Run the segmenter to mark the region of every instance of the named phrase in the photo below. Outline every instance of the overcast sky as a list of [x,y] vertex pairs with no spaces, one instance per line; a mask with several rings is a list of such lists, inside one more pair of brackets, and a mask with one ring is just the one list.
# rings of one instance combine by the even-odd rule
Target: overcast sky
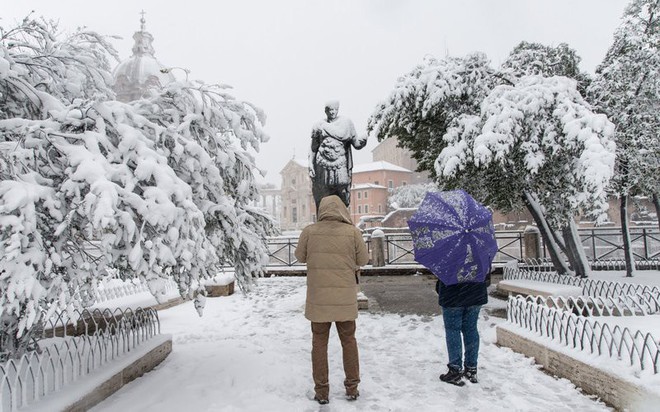
[[[379,102],[387,97],[399,76],[409,71],[428,54],[438,57],[446,55],[461,56],[474,51],[486,52],[495,67],[504,60],[513,47],[523,40],[551,45],[567,42],[582,58],[581,68],[591,74],[605,55],[628,0],[251,0],[181,1],[159,0],[120,0],[103,2],[84,0],[3,0],[0,25],[7,27],[34,9],[36,15],[59,20],[62,29],[85,26],[100,33],[122,36],[114,43],[122,58],[130,57],[133,33],[139,29],[140,10],[146,10],[147,29],[155,38],[156,57],[163,65],[185,67],[191,71],[190,77],[210,83],[224,83],[233,86],[235,98],[249,101],[262,108],[268,116],[266,130],[271,137],[257,156],[257,166],[268,171],[265,181],[279,184],[281,170],[291,157],[306,158],[309,150],[309,134],[313,124],[324,117],[324,103],[335,98],[341,102],[339,114],[353,119],[359,135],[366,134],[367,119]],[[371,162],[371,151],[378,141],[371,137],[368,146],[355,154],[356,162]]]

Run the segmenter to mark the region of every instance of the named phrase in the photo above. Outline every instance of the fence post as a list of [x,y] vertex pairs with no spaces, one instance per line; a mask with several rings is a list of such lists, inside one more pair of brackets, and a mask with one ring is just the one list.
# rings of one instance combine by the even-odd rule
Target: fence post
[[384,241],[385,234],[382,230],[377,229],[372,232],[371,236],[372,256],[372,267],[381,267],[385,266]]
[[540,259],[541,255],[540,233],[539,229],[533,226],[527,226],[523,234],[524,252],[524,258],[526,261]]

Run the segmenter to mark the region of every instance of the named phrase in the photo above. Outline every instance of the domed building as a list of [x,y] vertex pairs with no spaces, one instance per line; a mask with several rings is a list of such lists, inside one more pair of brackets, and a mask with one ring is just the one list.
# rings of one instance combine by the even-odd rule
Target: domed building
[[132,36],[135,41],[132,51],[132,56],[118,65],[114,71],[113,75],[114,79],[113,89],[117,94],[117,100],[127,102],[149,96],[151,90],[160,88],[175,80],[174,76],[168,71],[163,73],[162,69],[166,68],[154,57],[155,51],[152,44],[153,40],[153,36],[146,30],[146,22],[143,11],[140,21],[141,25],[140,30]]

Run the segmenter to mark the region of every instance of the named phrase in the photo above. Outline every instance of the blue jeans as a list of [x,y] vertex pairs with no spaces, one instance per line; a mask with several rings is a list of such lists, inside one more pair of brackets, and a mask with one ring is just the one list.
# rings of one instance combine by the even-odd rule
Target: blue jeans
[[[449,360],[448,366],[461,370],[464,366],[467,368],[477,368],[479,344],[479,336],[477,325],[481,304],[476,306],[460,307],[443,307],[442,310],[446,336],[446,342]],[[463,363],[463,343],[465,347],[465,362]]]

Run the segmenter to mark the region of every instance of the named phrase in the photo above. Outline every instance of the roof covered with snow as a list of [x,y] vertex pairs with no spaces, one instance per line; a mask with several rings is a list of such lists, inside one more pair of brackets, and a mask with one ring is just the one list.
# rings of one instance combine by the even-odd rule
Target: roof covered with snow
[[353,185],[351,189],[355,190],[366,189],[388,189],[384,186],[370,183],[364,183],[362,184],[357,184]]
[[360,164],[355,164],[353,168],[353,174],[357,173],[383,170],[400,172],[404,172],[413,173],[408,169],[398,166],[386,161],[379,161],[375,162]]

